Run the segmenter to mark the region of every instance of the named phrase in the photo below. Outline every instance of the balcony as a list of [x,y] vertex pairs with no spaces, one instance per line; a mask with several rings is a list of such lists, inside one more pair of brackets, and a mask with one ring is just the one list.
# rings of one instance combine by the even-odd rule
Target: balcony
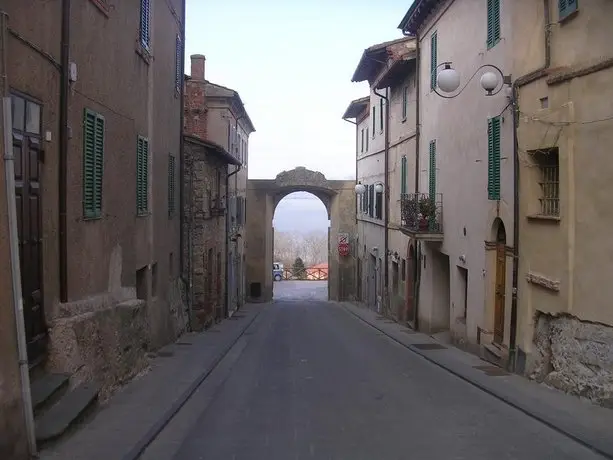
[[442,241],[444,236],[443,231],[443,201],[442,194],[438,194],[431,196],[428,194],[403,194],[401,198],[401,231],[411,237],[417,239],[427,241]]

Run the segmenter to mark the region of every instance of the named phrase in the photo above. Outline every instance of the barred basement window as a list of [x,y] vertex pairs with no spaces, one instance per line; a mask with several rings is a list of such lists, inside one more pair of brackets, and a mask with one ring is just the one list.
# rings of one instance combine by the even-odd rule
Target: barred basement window
[[557,148],[552,148],[548,149],[544,149],[532,152],[532,156],[533,160],[539,169],[539,183],[541,190],[541,194],[539,199],[540,205],[540,215],[546,216],[557,217],[560,215],[559,180],[559,153]]

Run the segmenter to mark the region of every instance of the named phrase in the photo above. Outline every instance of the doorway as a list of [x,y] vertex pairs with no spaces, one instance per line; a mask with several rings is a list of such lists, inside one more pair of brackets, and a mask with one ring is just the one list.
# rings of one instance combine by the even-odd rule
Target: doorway
[[41,141],[41,123],[42,105],[22,95],[14,94],[10,97],[12,101],[13,135],[13,144],[16,203],[23,304],[28,359],[31,367],[42,361],[46,357],[48,339],[43,304],[42,282],[41,213],[40,179]]
[[505,306],[506,278],[506,232],[503,222],[499,220],[496,238],[496,258],[495,281],[495,298],[494,321],[494,343],[502,344],[504,339]]
[[411,243],[408,244],[407,259],[407,269],[405,286],[406,296],[406,321],[411,327],[415,329],[415,303],[416,267],[417,259],[416,261],[415,246]]

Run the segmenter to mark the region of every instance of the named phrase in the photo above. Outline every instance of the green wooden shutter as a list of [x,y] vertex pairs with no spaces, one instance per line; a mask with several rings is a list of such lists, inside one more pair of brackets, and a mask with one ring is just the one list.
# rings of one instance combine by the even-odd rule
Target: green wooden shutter
[[437,85],[437,76],[436,72],[437,68],[437,61],[438,45],[437,32],[434,32],[431,36],[431,89],[435,89]]
[[496,45],[500,39],[501,35],[500,12],[500,0],[487,0],[487,45],[488,49]]
[[500,149],[501,139],[501,132],[500,134],[501,122],[500,117],[496,117],[488,120],[488,199],[493,200],[500,200],[500,171],[501,153]]
[[558,0],[559,14],[559,20],[563,19],[578,9],[578,0]]
[[139,215],[144,215],[148,213],[148,167],[149,145],[148,139],[140,136],[139,135],[137,143],[137,160],[136,195],[137,213]]
[[175,164],[175,156],[169,154],[168,161],[168,211],[169,217],[172,217],[175,211],[175,189],[176,185],[175,178],[176,171]]
[[140,40],[141,44],[144,48],[149,49],[150,45],[150,17],[151,19],[150,10],[150,0],[140,0]]
[[401,195],[403,195],[407,193],[407,159],[404,155],[401,159]]
[[436,199],[436,140],[431,140],[429,146],[429,199]]
[[104,155],[104,137],[105,119],[100,115],[87,109],[84,111],[83,134],[83,216],[88,219],[97,218],[101,216],[102,206],[102,190]]

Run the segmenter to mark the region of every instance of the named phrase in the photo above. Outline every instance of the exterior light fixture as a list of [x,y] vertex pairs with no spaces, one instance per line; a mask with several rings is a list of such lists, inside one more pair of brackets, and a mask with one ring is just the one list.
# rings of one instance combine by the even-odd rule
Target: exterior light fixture
[[375,192],[378,193],[382,193],[384,188],[382,183],[377,183],[374,188]]
[[366,189],[366,187],[360,182],[358,182],[355,186],[355,193],[358,195],[362,195],[365,193]]
[[[491,64],[486,64],[479,67],[473,75],[460,90],[455,94],[449,94],[456,92],[460,86],[460,75],[452,66],[452,62],[444,62],[438,66],[443,68],[437,75],[437,88],[433,89],[438,95],[444,98],[454,98],[461,94],[468,84],[482,69],[489,68],[494,70],[483,73],[480,79],[480,83],[482,87],[486,92],[486,96],[492,96],[497,94],[503,89],[504,85],[511,85],[511,76],[504,75],[501,69]],[[449,95],[441,94],[443,92]]]

